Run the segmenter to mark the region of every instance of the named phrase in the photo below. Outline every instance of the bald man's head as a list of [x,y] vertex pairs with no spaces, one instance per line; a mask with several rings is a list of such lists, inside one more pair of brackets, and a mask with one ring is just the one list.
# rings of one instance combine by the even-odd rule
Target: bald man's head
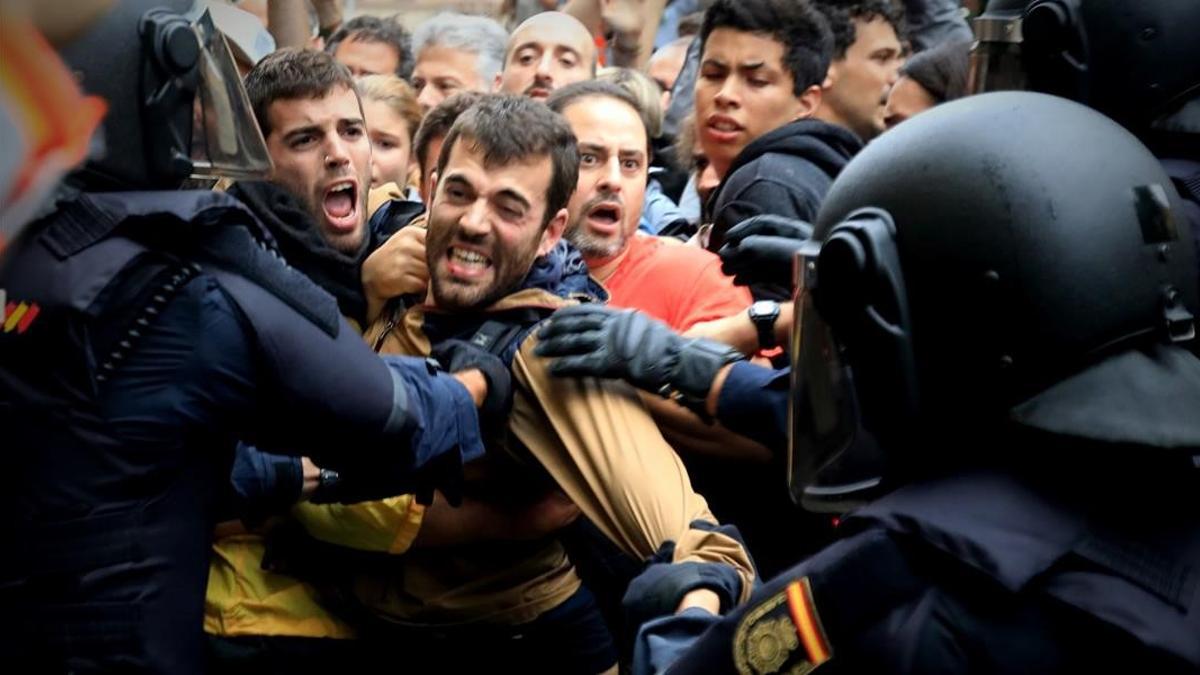
[[689,46],[693,38],[685,37],[676,40],[656,50],[649,60],[646,69],[647,73],[659,86],[662,92],[662,107],[664,111],[668,108],[670,101],[670,95],[676,80],[684,64]]
[[496,88],[503,93],[521,94],[544,100],[554,89],[573,83],[594,78],[596,62],[596,50],[592,35],[578,19],[562,12],[552,11],[534,15],[518,26],[509,39],[506,51],[504,68],[497,78]]

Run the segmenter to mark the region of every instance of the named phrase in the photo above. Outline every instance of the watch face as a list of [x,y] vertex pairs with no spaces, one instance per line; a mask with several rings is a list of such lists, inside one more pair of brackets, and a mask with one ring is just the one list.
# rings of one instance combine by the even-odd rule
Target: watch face
[[756,317],[769,315],[777,311],[777,304],[769,300],[761,300],[753,303],[750,309],[750,315]]

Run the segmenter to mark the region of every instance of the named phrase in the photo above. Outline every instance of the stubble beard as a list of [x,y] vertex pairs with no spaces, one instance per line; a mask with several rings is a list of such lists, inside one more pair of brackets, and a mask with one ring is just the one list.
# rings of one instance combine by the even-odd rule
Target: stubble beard
[[585,258],[603,259],[614,257],[624,249],[628,240],[628,235],[623,226],[614,237],[603,237],[595,235],[589,232],[585,221],[587,215],[581,215],[567,230],[564,236]]
[[[492,246],[492,282],[486,285],[461,284],[452,279],[443,279],[441,275],[445,273],[444,260],[450,247],[458,239],[452,231],[443,241],[432,242],[428,249],[427,266],[431,270],[430,283],[431,291],[434,301],[439,308],[450,311],[468,311],[484,309],[514,291],[528,274],[537,256],[536,242],[529,250],[512,253],[499,251]],[[520,256],[513,259],[512,255]]]

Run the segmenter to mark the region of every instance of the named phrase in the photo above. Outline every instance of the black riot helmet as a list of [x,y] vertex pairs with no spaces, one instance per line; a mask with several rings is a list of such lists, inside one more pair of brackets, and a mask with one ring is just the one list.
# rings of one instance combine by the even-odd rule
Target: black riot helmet
[[976,43],[972,52],[971,89],[974,93],[1014,89],[1037,91],[1069,98],[1101,111],[1138,134],[1200,92],[1200,2],[1190,0],[991,0],[985,12],[975,20]]
[[59,50],[64,61],[79,76],[83,91],[105,98],[109,109],[102,126],[103,149],[68,180],[78,187],[95,190],[175,189],[188,177],[261,178],[270,173],[270,159],[225,39],[206,12],[189,0],[120,0],[114,8],[79,38]]
[[[1195,340],[1194,320],[1200,296],[1190,233],[1175,216],[1181,200],[1159,163],[1133,135],[1096,111],[1062,98],[1027,92],[999,92],[964,98],[935,108],[876,139],[841,171],[822,205],[811,244],[798,255],[790,468],[792,496],[812,510],[839,511],[871,500],[915,466],[926,468],[947,456],[963,457],[985,443],[990,434],[1019,427],[1084,441],[1131,442],[1149,426],[1161,446],[1197,450],[1200,432],[1172,430],[1172,420],[1195,418],[1200,389],[1200,365],[1183,388],[1191,399],[1173,394],[1127,406],[1131,382],[1146,381],[1139,349],[1161,349],[1183,353],[1176,345]],[[1088,378],[1110,378],[1107,388]]]

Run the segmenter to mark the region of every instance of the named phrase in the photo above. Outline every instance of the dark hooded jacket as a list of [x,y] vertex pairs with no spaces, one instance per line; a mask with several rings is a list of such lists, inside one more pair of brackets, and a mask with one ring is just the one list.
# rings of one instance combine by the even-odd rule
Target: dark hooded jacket
[[804,119],[789,123],[763,135],[747,145],[737,157],[714,194],[710,205],[713,227],[708,248],[715,252],[720,248],[727,230],[750,216],[761,214],[771,214],[813,222],[830,185],[844,166],[864,146],[858,137],[845,128],[814,119]]
[[239,181],[227,191],[248,207],[266,226],[272,235],[285,261],[334,296],[342,313],[361,326],[366,322],[367,302],[362,288],[361,271],[363,262],[396,231],[424,211],[423,204],[393,200],[379,209],[366,226],[366,233],[357,251],[348,253],[337,250],[328,244],[311,215],[288,190],[268,181]]

